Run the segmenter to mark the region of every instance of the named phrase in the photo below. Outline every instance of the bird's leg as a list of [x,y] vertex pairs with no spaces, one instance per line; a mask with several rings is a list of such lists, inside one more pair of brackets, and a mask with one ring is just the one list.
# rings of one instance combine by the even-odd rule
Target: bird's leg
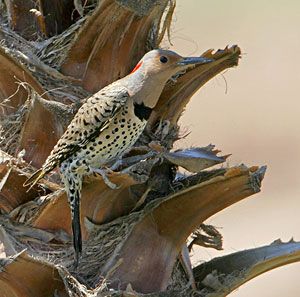
[[111,167],[108,168],[113,171],[114,171],[120,167],[120,165],[121,167],[123,163],[122,161],[122,157],[119,158],[113,163]]
[[101,175],[106,185],[110,188],[114,190],[119,188],[119,186],[110,181],[107,175],[107,172],[114,172],[110,169],[94,168],[90,168],[92,172],[97,173]]

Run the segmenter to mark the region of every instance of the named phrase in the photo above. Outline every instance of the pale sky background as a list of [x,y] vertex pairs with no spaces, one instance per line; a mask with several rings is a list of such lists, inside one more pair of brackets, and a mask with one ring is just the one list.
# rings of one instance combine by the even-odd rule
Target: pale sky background
[[[181,120],[181,126],[193,132],[185,140],[181,140],[178,146],[185,147],[192,145],[203,146],[212,143],[225,154],[232,153],[229,164],[236,165],[242,162],[248,165],[269,165],[263,184],[262,192],[243,201],[217,214],[207,222],[219,227],[224,237],[224,252],[218,252],[211,249],[197,248],[193,258],[194,262],[245,249],[266,245],[279,238],[286,241],[292,237],[300,241],[300,187],[299,183],[300,177],[300,53],[300,4],[299,0],[249,1],[228,0],[221,1],[178,0],[172,31],[173,49],[184,55],[199,54],[210,48],[223,48],[227,45],[238,44],[244,54],[238,67],[227,71],[224,75],[228,85],[227,95],[224,79],[220,76],[212,80],[194,96]],[[300,297],[300,263],[296,263],[268,272],[249,282],[230,295],[234,297]]]

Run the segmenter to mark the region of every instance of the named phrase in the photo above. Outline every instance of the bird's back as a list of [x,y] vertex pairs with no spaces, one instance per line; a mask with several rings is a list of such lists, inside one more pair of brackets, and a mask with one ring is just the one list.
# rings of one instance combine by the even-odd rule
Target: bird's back
[[107,129],[114,118],[120,111],[125,104],[129,97],[127,89],[117,84],[111,84],[87,99],[83,105],[82,105],[64,133],[59,140],[48,157],[43,166],[44,172],[49,172],[59,165],[65,160],[81,149],[86,146],[101,134],[106,129]]

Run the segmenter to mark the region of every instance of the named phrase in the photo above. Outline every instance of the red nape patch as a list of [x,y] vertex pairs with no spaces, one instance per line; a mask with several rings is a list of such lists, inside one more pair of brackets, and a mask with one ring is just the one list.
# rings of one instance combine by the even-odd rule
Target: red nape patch
[[131,72],[132,73],[133,73],[141,67],[142,63],[142,61],[140,61],[134,68]]

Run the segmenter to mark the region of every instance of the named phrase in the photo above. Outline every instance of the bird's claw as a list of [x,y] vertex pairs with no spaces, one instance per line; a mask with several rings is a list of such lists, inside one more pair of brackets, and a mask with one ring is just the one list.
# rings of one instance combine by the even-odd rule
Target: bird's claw
[[109,168],[107,169],[113,171],[117,170],[121,165],[122,167],[122,163],[123,163],[121,158],[119,159],[113,163],[113,165]]
[[109,180],[107,176],[103,177],[105,176],[102,176],[105,183],[108,187],[114,190],[119,189],[120,187],[120,186],[115,184]]
[[103,179],[103,180],[108,187],[114,190],[118,189],[119,187],[120,189],[120,186],[115,184],[109,180],[108,175],[107,177],[107,172],[112,173],[114,172],[110,169],[94,169],[93,167],[92,171],[96,173],[100,174]]

